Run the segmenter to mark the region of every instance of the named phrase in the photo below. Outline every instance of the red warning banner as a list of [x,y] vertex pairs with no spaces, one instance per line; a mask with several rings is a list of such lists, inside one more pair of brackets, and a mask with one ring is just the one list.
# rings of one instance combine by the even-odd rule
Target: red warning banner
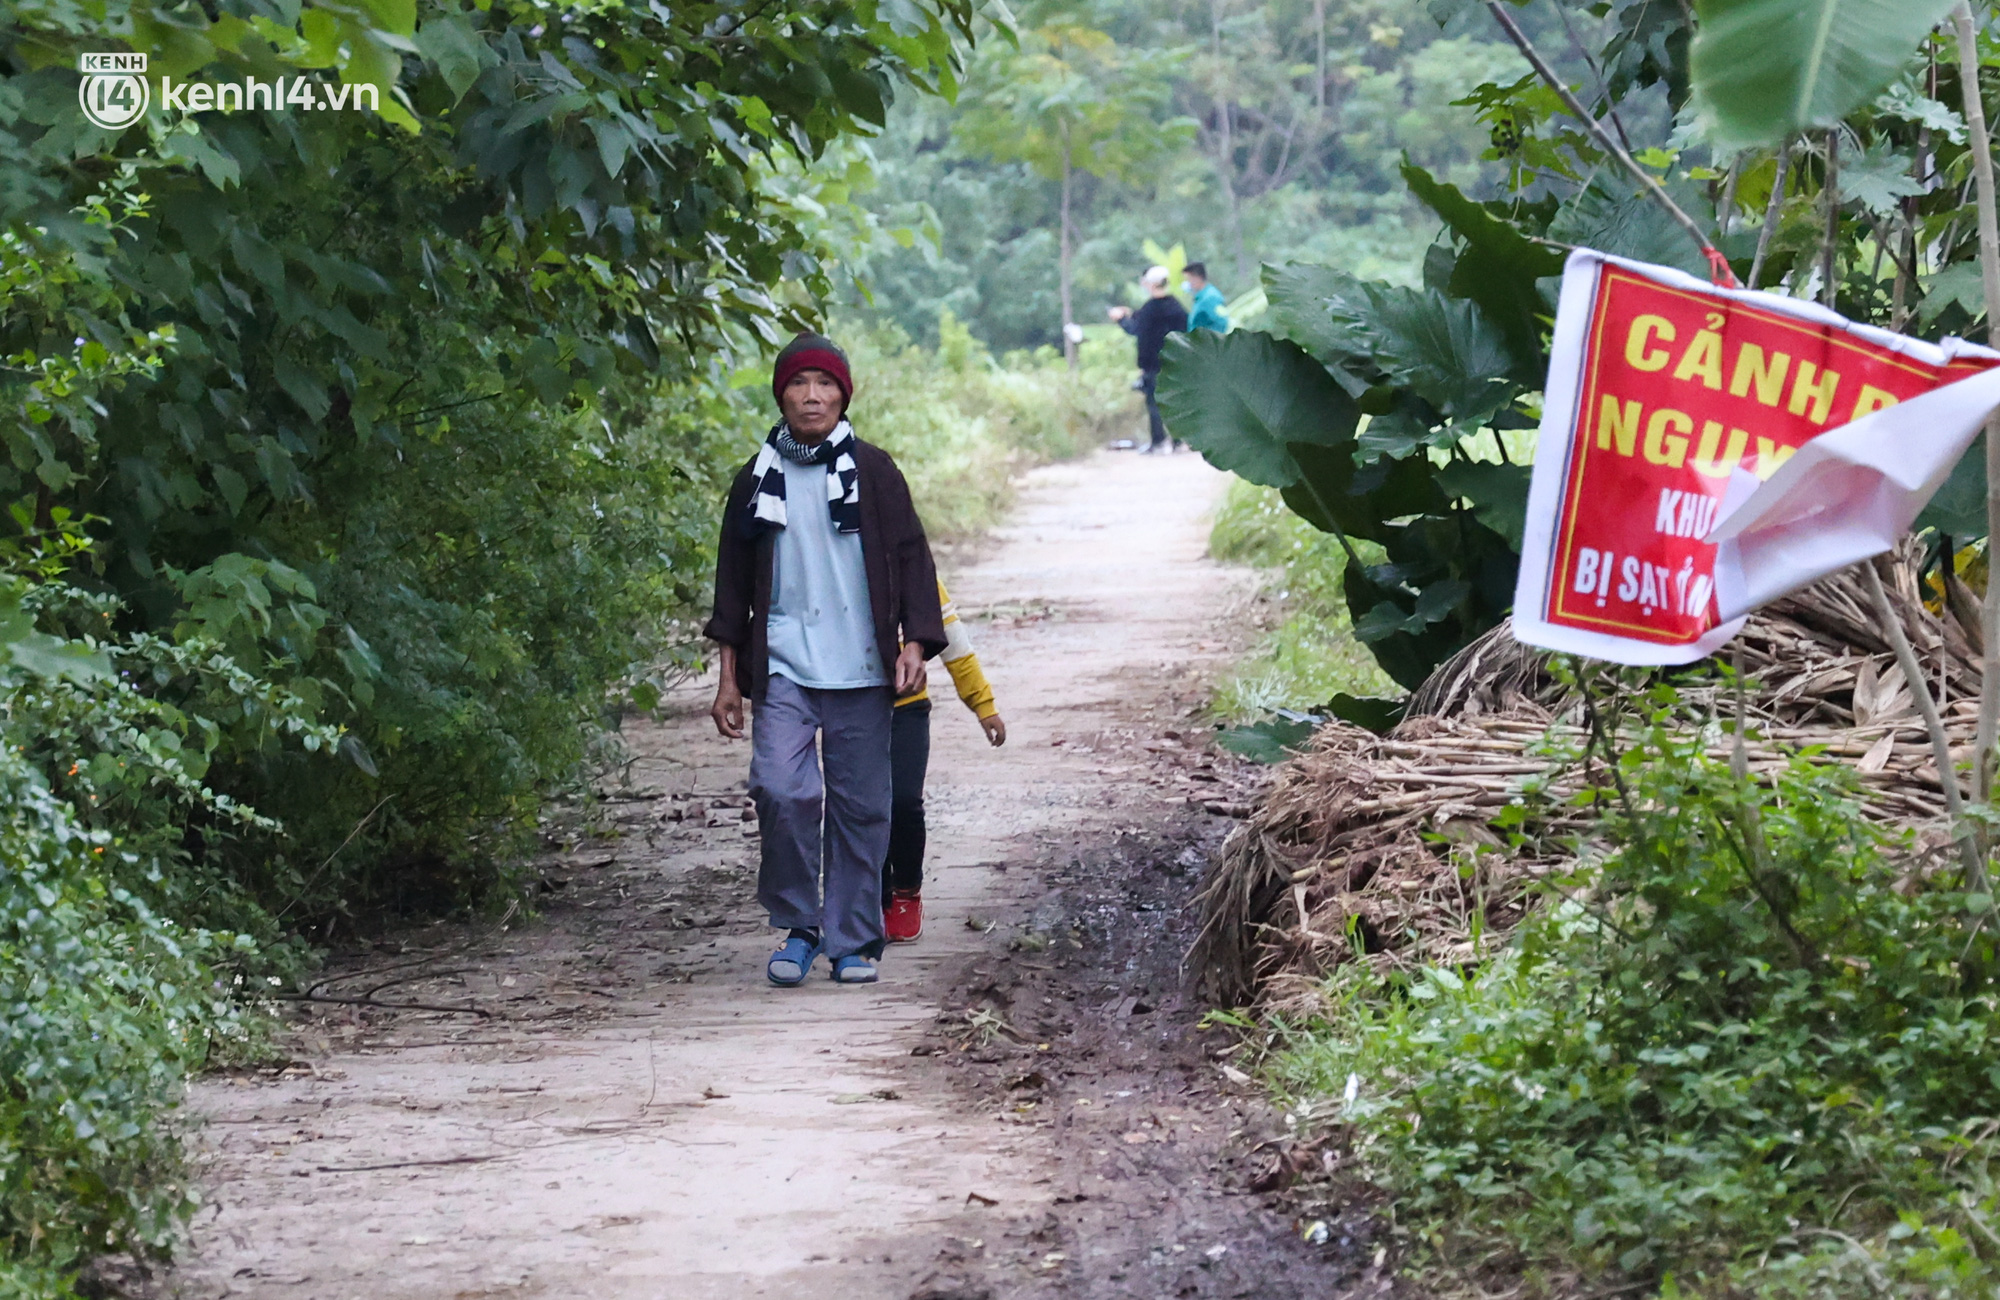
[[1718,289],[1681,272],[1578,249],[1567,261],[1536,457],[1514,616],[1516,636],[1532,644],[1629,663],[1678,664],[1706,656],[1732,636],[1741,621],[1722,622],[1715,597],[1715,546],[1706,542],[1733,474],[1769,479],[1802,445],[1828,431],[1992,367],[2000,355],[1952,340],[1941,347],[1857,324],[1811,304],[1766,293]]

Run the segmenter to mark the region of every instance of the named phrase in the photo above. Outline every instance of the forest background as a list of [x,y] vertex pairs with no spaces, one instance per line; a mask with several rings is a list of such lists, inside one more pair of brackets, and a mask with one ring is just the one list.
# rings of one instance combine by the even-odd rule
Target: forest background
[[[1420,0],[1043,0],[1017,7],[1021,48],[994,42],[983,50],[957,104],[910,96],[896,102],[882,135],[868,144],[876,182],[864,200],[883,222],[923,230],[930,237],[873,251],[865,263],[866,298],[852,304],[868,319],[893,322],[919,342],[934,341],[941,313],[948,311],[995,351],[1059,345],[1061,208],[1059,140],[1038,137],[1031,127],[1067,115],[1079,123],[1072,199],[1074,319],[1101,325],[1106,306],[1135,301],[1137,275],[1147,264],[1146,244],[1182,248],[1231,299],[1256,288],[1262,264],[1301,261],[1337,265],[1359,276],[1412,282],[1437,228],[1399,176],[1405,157],[1453,184],[1492,192],[1505,169],[1485,156],[1490,132],[1459,101],[1486,82],[1518,80],[1520,56],[1491,28],[1464,22],[1442,29]],[[1597,22],[1553,7],[1528,18],[1534,28],[1553,27],[1557,53],[1571,59],[1560,24]]]

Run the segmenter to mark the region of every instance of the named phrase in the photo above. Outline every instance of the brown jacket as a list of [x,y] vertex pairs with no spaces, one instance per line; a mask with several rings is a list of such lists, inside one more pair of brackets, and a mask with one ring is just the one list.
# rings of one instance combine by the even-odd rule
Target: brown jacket
[[[904,477],[887,452],[857,439],[853,450],[858,476],[862,551],[879,654],[885,667],[894,665],[904,642],[920,645],[926,658],[942,653],[946,643],[935,566]],[[751,700],[762,699],[768,675],[767,617],[771,598],[775,541],[773,529],[753,523],[748,502],[754,487],[754,458],[739,471],[726,498],[717,559],[714,609],[703,635],[737,650],[737,686]]]

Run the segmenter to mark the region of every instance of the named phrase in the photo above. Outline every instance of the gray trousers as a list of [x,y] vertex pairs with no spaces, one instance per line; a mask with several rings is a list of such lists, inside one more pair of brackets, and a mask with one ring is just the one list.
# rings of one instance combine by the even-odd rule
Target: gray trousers
[[762,837],[758,896],[774,927],[821,929],[827,955],[833,959],[856,954],[879,958],[883,946],[881,872],[888,849],[892,789],[890,755],[893,693],[889,687],[836,690],[811,689],[772,673],[763,699],[753,706],[749,792],[757,810]]

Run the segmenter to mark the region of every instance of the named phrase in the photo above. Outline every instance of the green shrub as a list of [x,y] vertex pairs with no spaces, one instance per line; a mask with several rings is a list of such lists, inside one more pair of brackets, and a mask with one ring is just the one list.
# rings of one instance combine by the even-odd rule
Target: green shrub
[[2000,956],[1987,897],[1967,895],[1952,863],[1927,858],[1860,817],[1850,772],[1797,757],[1764,788],[1748,790],[1702,749],[1714,736],[1686,722],[1662,688],[1634,747],[1618,759],[1622,790],[1602,803],[1600,836],[1612,848],[1559,886],[1503,954],[1472,972],[1432,967],[1386,978],[1349,964],[1328,983],[1325,1018],[1294,1030],[1272,1063],[1274,1080],[1298,1102],[1352,1097],[1337,1109],[1367,1170],[1397,1195],[1397,1213],[1438,1273],[1525,1279],[1528,1294],[1561,1294],[1573,1278],[1633,1283],[1632,1294],[1739,1296],[1900,1295],[1989,1297],[2000,1284],[2000,1193],[1989,1173],[2000,1101]]
[[[1276,571],[1264,590],[1278,617],[1276,625],[1220,682],[1210,708],[1219,721],[1252,721],[1280,708],[1311,710],[1341,693],[1367,697],[1392,697],[1402,693],[1353,635],[1340,588],[1346,554],[1335,537],[1314,528],[1284,506],[1277,491],[1232,478],[1212,526],[1209,550],[1215,558]],[[1364,543],[1371,556],[1377,548]]]
[[[709,598],[717,514],[728,480],[765,430],[751,393],[732,393],[718,380],[661,389],[607,415],[473,406],[404,432],[394,448],[374,443],[345,453],[349,472],[377,479],[339,518],[301,509],[287,521],[285,551],[323,557],[305,570],[327,623],[313,650],[300,652],[301,668],[324,680],[325,717],[351,728],[350,763],[325,765],[294,751],[238,753],[218,777],[287,825],[288,838],[245,846],[233,866],[248,891],[272,910],[289,907],[288,923],[323,927],[344,914],[461,908],[486,902],[532,829],[546,797],[579,781],[588,748],[633,696],[649,704],[649,686],[699,657],[698,624]],[[315,871],[364,822],[331,870]]]
[[0,1081],[0,1260],[40,1273],[39,1287],[105,1249],[162,1250],[194,1200],[179,1176],[176,1145],[161,1116],[177,1102],[185,1078],[205,1057],[208,1039],[231,1019],[227,994],[214,988],[202,955],[212,941],[167,922],[116,876],[146,870],[145,856],[124,850],[113,836],[85,829],[12,748],[0,757]]
[[[267,743],[303,747],[328,764],[342,737],[310,720],[310,703],[283,685],[247,673],[217,640],[192,623],[171,640],[145,633],[113,635],[117,604],[68,585],[66,570],[87,558],[78,530],[57,518],[58,532],[0,545],[0,1294],[67,1296],[73,1270],[105,1250],[161,1254],[194,1204],[168,1117],[187,1079],[218,1041],[244,1036],[235,1000],[260,959],[249,936],[213,931],[175,919],[217,909],[210,895],[234,890],[214,851],[237,834],[269,835],[277,826],[205,784],[215,756],[231,748],[251,752]],[[260,563],[231,555],[184,581],[216,620],[231,578],[251,583]],[[261,662],[275,662],[276,638],[258,642]]]

